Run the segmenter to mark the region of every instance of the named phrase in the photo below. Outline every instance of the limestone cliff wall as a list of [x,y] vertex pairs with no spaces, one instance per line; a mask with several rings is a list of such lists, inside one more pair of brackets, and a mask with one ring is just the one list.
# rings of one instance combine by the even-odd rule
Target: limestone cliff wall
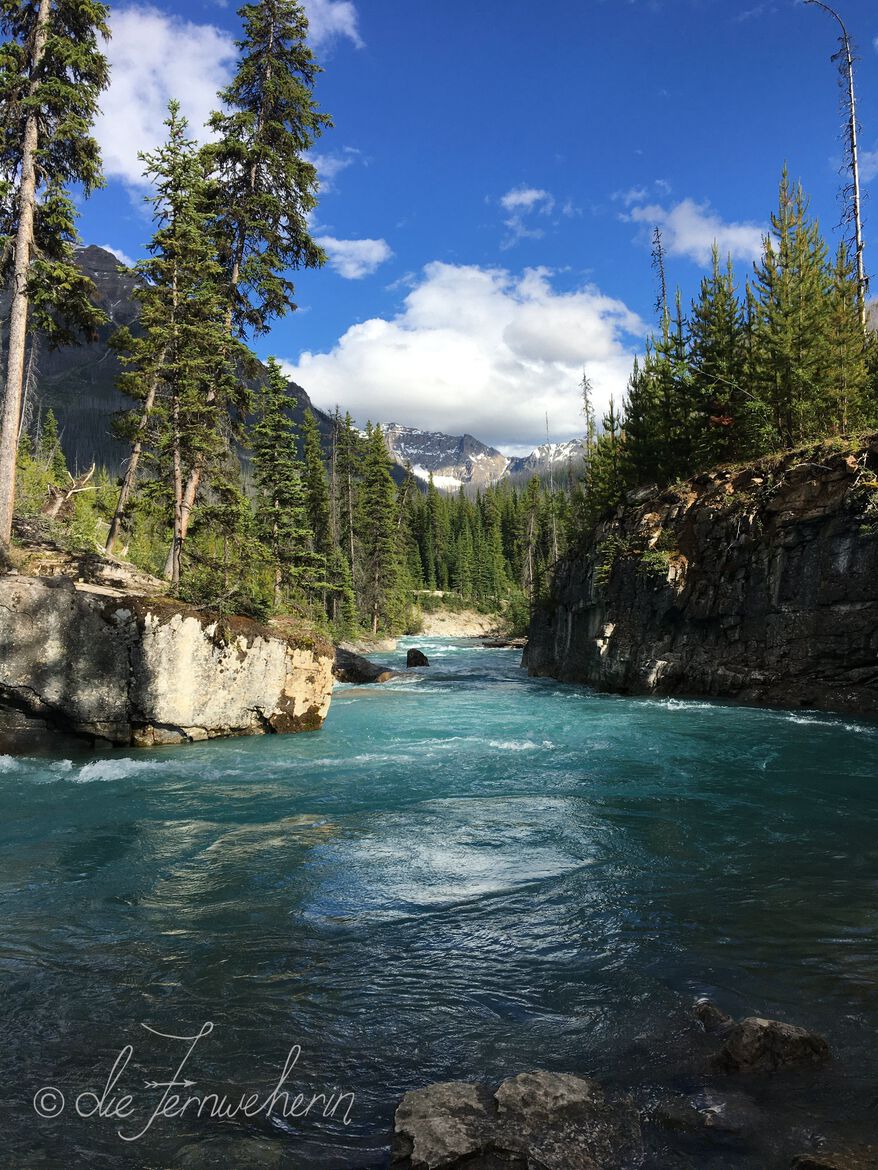
[[525,661],[530,672],[619,692],[717,696],[755,704],[811,707],[878,715],[878,436],[852,451],[820,447],[761,462],[747,469],[717,471],[660,494],[646,491],[598,528],[590,548],[559,566],[552,602],[534,616]]
[[0,577],[0,699],[62,730],[117,744],[168,744],[223,736],[318,729],[328,711],[332,688],[332,647],[318,639],[286,638],[249,619],[227,619],[221,632],[215,620],[165,599],[145,599],[94,586],[77,586],[66,577],[40,578],[12,574]]

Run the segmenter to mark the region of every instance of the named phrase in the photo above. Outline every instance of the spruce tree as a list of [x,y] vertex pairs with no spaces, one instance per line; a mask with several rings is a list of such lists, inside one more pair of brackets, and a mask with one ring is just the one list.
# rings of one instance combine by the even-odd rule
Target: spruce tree
[[[239,9],[245,35],[238,43],[240,55],[235,77],[219,95],[224,107],[211,116],[209,124],[216,137],[203,151],[212,177],[211,191],[215,230],[227,286],[226,324],[230,334],[242,337],[266,333],[272,319],[295,309],[294,286],[285,274],[292,270],[320,267],[326,256],[311,236],[307,217],[317,204],[317,171],[305,155],[332,120],[318,110],[312,91],[319,68],[307,43],[308,22],[301,4],[293,0],[260,0]],[[197,463],[190,471],[185,490],[186,502],[193,502],[202,470]]]
[[53,343],[69,343],[82,332],[91,334],[104,317],[92,304],[96,289],[75,264],[76,211],[67,189],[76,185],[87,195],[102,183],[98,146],[89,131],[108,80],[108,67],[98,43],[109,36],[106,7],[95,0],[0,0],[0,30],[5,38],[0,50],[0,278],[12,287],[6,354],[5,392],[0,423],[0,549],[10,541],[15,493],[16,462],[21,424],[27,342],[30,332],[41,329]]
[[152,394],[155,403],[148,420],[149,434],[144,439],[155,478],[164,485],[172,506],[172,553],[169,577],[173,589],[179,591],[184,545],[195,500],[186,500],[185,485],[192,468],[221,466],[226,454],[228,417],[218,407],[244,393],[236,372],[238,349],[227,344],[224,321],[224,294],[222,276],[210,233],[205,229],[206,191],[204,168],[195,142],[187,137],[187,124],[175,102],[170,102],[167,143],[143,157],[146,176],[154,182],[153,213],[158,227],[149,246],[150,257],[135,267],[142,278],[135,293],[140,306],[140,333],[127,337],[122,356],[125,371],[119,381],[122,391],[142,401]]
[[402,591],[402,570],[399,535],[396,519],[396,490],[390,471],[390,460],[381,428],[369,426],[367,430],[366,443],[362,472],[362,492],[359,522],[362,545],[362,587],[363,607],[374,635],[382,628],[393,629],[399,626],[405,611],[405,601]]
[[268,364],[268,372],[258,397],[258,420],[253,429],[253,457],[254,479],[257,489],[256,524],[258,535],[269,553],[274,572],[274,604],[279,609],[291,593],[301,593],[315,587],[325,574],[324,558],[314,550],[314,533],[309,521],[305,468],[297,453],[295,426],[289,415],[290,401],[286,380],[278,363],[271,357]]
[[808,214],[808,203],[800,183],[793,187],[785,167],[781,180],[778,209],[771,217],[771,231],[765,236],[762,259],[756,270],[754,285],[755,316],[754,329],[754,362],[755,390],[770,413],[774,439],[782,446],[791,446],[821,430],[821,383],[825,379],[828,357],[828,306],[829,278],[826,266],[826,248],[817,223]]
[[828,311],[828,357],[827,374],[823,390],[823,425],[837,433],[847,433],[869,423],[867,350],[862,329],[855,271],[844,242],[839,245],[831,276]]
[[744,312],[737,296],[731,256],[725,269],[721,268],[718,248],[714,243],[710,276],[703,277],[698,299],[693,303],[689,326],[689,360],[691,364],[694,402],[699,418],[693,453],[693,470],[742,457],[751,449],[749,400],[752,394],[745,388],[746,370],[746,352]]

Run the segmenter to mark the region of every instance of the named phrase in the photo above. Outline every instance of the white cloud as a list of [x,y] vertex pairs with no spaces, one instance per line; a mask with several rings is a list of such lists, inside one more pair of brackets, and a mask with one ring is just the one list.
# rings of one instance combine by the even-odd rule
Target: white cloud
[[335,190],[335,179],[345,170],[360,160],[361,152],[355,148],[346,146],[341,151],[321,152],[310,152],[305,155],[317,169],[321,193],[325,194]]
[[724,222],[707,202],[699,203],[689,197],[669,207],[658,204],[634,206],[621,218],[637,223],[660,226],[664,245],[670,256],[686,256],[700,264],[709,262],[713,243],[717,243],[721,256],[730,254],[735,258],[749,260],[757,258],[761,254],[764,229],[754,223]]
[[112,254],[119,260],[120,264],[130,267],[134,267],[135,261],[130,256],[120,249],[108,244],[100,244],[99,247]]
[[554,207],[554,199],[548,191],[541,189],[522,187],[511,190],[501,197],[500,204],[506,210],[512,212],[528,212],[538,208],[543,214],[550,210]]
[[164,122],[170,97],[179,100],[194,137],[202,136],[205,120],[217,104],[216,92],[227,82],[237,54],[231,35],[209,24],[198,24],[163,12],[148,5],[138,5],[113,11],[111,15],[112,38],[107,48],[111,71],[111,85],[101,102],[102,111],[96,122],[96,134],[102,150],[105,174],[135,187],[143,187],[142,164],[136,155],[139,150],[152,150],[165,138]]
[[327,252],[330,266],[344,278],[353,280],[360,279],[371,274],[383,263],[390,259],[394,253],[384,239],[358,239],[344,240],[329,236],[319,236],[316,242]]
[[871,151],[861,151],[860,158],[861,177],[864,182],[869,182],[878,177],[878,149]]
[[348,329],[329,353],[302,352],[297,363],[285,363],[288,374],[307,389],[317,405],[329,409],[340,402],[361,421],[393,419],[411,425],[455,433],[470,432],[505,449],[533,446],[545,436],[546,412],[553,437],[566,439],[583,433],[578,388],[584,364],[594,382],[598,409],[604,409],[610,394],[622,395],[629,375],[632,357],[646,330],[642,321],[622,303],[589,286],[556,292],[547,269],[531,269],[518,276],[505,270],[453,265],[436,261],[428,264],[395,318],[373,318]]
[[359,33],[357,8],[350,0],[304,0],[304,6],[309,22],[311,39],[316,47],[324,46],[338,38],[346,38],[352,41],[357,48],[363,47],[363,42]]
[[503,222],[510,233],[500,246],[505,250],[524,238],[540,239],[545,235],[543,228],[531,226],[533,221],[529,218],[537,215],[546,216],[551,214],[555,207],[555,198],[546,190],[522,185],[509,191],[500,198],[499,204],[509,215]]

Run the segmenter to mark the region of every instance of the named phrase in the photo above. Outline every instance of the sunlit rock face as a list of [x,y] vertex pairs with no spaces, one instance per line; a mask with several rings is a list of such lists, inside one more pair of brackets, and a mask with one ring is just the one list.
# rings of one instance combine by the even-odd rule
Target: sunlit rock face
[[619,692],[715,696],[760,704],[878,714],[878,436],[846,451],[833,446],[796,452],[743,469],[721,469],[662,492],[645,489],[597,529],[589,547],[561,563],[550,603],[534,615],[525,660],[530,672]]
[[171,601],[128,596],[107,588],[74,585],[68,578],[36,578],[13,574],[0,578],[0,696],[7,703],[59,729],[114,744],[170,744],[227,736],[319,729],[328,711],[332,687],[332,648],[319,639],[283,637],[249,619],[231,618],[222,623]]

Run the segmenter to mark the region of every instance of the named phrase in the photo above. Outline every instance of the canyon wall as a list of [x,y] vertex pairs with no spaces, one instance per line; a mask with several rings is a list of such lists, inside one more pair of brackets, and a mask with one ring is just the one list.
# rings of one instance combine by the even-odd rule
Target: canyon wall
[[759,461],[749,468],[721,469],[665,491],[643,489],[598,528],[585,549],[560,563],[551,601],[535,614],[524,661],[530,672],[620,693],[709,696],[749,703],[878,714],[878,435],[856,446],[826,445]]

